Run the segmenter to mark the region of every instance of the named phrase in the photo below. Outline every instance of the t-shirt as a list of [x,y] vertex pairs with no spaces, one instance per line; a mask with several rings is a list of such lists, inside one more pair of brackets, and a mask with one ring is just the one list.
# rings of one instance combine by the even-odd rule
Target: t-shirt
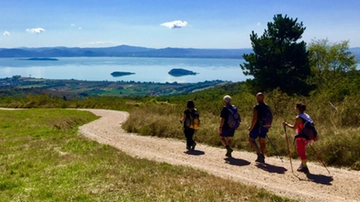
[[255,128],[260,128],[261,126],[260,127],[260,122],[259,120],[262,116],[262,110],[265,108],[263,108],[265,104],[266,103],[259,103],[255,105],[254,108],[255,110],[256,108],[257,113],[257,117],[258,117],[256,121],[256,123],[254,127]]
[[183,112],[186,116],[186,118],[184,122],[184,128],[188,128],[186,125],[188,119],[190,119],[190,115],[191,111],[190,109],[187,109]]
[[223,128],[229,128],[228,122],[229,110],[227,107],[228,106],[224,106],[222,109],[220,116],[222,118],[224,118],[224,123]]

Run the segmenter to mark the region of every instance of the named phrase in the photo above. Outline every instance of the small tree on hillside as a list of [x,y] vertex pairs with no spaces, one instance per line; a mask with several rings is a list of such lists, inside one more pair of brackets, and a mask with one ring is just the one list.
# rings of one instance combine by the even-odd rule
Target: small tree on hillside
[[344,41],[336,43],[333,43],[326,39],[322,39],[320,40],[315,40],[311,42],[309,48],[311,69],[313,73],[313,77],[309,80],[318,87],[316,92],[321,92],[326,95],[327,95],[330,100],[341,100],[345,96],[351,94],[352,91],[356,91],[355,93],[359,92],[357,85],[358,83],[358,75],[359,75],[356,71],[357,61],[354,54],[350,51],[349,46],[349,41]]
[[266,91],[278,88],[283,92],[290,94],[296,94],[307,95],[311,89],[306,80],[311,73],[309,63],[308,52],[304,41],[299,42],[306,28],[304,27],[302,22],[297,22],[297,19],[293,19],[279,14],[273,17],[274,22],[269,22],[262,36],[259,37],[254,31],[250,34],[250,39],[252,44],[253,52],[254,53],[242,55],[246,62],[240,65],[245,75],[250,75],[254,77],[253,79],[249,81],[252,86],[255,90],[261,90]]

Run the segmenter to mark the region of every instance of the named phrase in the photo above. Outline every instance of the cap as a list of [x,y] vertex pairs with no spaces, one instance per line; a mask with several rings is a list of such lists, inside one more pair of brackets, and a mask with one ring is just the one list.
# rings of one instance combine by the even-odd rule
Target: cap
[[226,100],[232,100],[231,96],[229,95],[225,95],[223,98],[224,102]]

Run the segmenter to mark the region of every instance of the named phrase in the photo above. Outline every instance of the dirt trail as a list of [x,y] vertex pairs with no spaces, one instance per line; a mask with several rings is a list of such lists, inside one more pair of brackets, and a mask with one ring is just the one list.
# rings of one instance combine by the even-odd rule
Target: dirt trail
[[[195,151],[189,154],[185,152],[185,145],[184,141],[143,136],[127,133],[121,128],[121,124],[127,119],[129,113],[109,110],[83,109],[101,117],[101,118],[88,124],[84,125],[79,128],[80,133],[93,140],[116,147],[132,156],[178,165],[190,166],[194,168],[203,170],[214,175],[266,189],[278,194],[303,201],[360,201],[360,172],[352,171],[348,171],[343,169],[329,168],[331,175],[320,165],[313,163],[309,163],[309,167],[312,174],[308,176],[297,173],[300,179],[292,175],[289,162],[286,158],[283,163],[279,159],[270,157],[265,160],[269,164],[266,168],[257,166],[253,161],[256,157],[254,153],[235,151],[233,154],[233,159],[224,160],[225,149],[211,147],[203,144],[198,144]],[[293,161],[294,169],[299,163],[299,161]]]

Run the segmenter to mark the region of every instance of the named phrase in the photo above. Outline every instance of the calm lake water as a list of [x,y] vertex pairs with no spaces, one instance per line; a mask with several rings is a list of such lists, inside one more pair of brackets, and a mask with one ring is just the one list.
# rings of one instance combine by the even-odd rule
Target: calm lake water
[[[247,77],[243,74],[239,64],[243,63],[244,59],[237,59],[183,58],[140,58],[108,57],[80,57],[78,58],[58,58],[60,61],[39,61],[17,60],[13,58],[0,58],[0,78],[10,77],[14,75],[20,75],[24,77],[32,76],[30,77],[53,79],[69,79],[90,80],[101,81],[105,80],[112,81],[122,81],[171,82],[199,82],[208,80],[244,81]],[[170,76],[168,73],[173,68],[181,68],[200,73],[196,75],[177,77]],[[134,75],[119,77],[112,77],[110,74],[115,71],[123,71],[134,72]]]
[[[134,58],[112,57],[80,57],[78,58],[58,58],[58,61],[39,61],[17,60],[13,58],[0,58],[0,78],[10,77],[14,75],[20,75],[24,77],[32,76],[30,77],[53,79],[68,79],[91,80],[101,81],[105,80],[112,81],[117,81],[121,80],[126,81],[179,82],[198,82],[208,80],[245,81],[246,79],[239,65],[245,61],[241,59],[209,59],[187,58]],[[181,68],[200,73],[196,75],[177,77],[170,76],[168,73],[173,68]],[[110,74],[115,71],[121,71],[134,72],[134,75],[119,77],[112,77]]]

